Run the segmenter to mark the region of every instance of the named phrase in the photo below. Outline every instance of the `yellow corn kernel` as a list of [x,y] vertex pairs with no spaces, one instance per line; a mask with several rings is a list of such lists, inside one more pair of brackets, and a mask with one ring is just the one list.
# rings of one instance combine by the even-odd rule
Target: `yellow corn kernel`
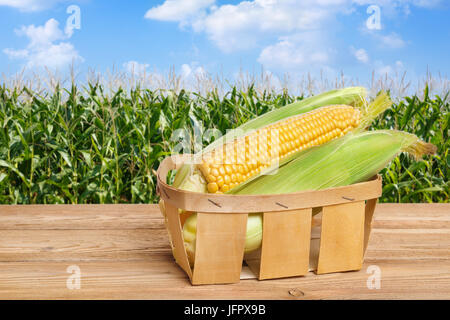
[[359,125],[360,119],[360,111],[350,106],[335,105],[320,108],[305,114],[298,115],[269,125],[243,137],[237,139],[232,142],[217,148],[204,155],[203,160],[198,166],[207,182],[207,188],[209,193],[225,192],[260,173],[264,169],[288,156],[311,147],[323,144],[335,138],[342,136]]

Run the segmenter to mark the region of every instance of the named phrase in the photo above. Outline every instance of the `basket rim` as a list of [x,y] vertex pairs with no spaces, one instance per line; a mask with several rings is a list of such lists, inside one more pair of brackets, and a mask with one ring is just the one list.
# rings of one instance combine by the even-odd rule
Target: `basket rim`
[[201,193],[178,189],[165,183],[168,171],[179,168],[182,164],[184,159],[188,159],[191,155],[183,155],[174,155],[167,157],[161,162],[157,172],[157,192],[161,199],[180,209],[197,212],[208,213],[249,213],[286,211],[326,206],[375,199],[381,196],[382,192],[382,177],[378,174],[367,181],[345,186],[330,188],[319,190],[307,190],[298,192],[279,194],[255,195],[239,195],[221,194]]

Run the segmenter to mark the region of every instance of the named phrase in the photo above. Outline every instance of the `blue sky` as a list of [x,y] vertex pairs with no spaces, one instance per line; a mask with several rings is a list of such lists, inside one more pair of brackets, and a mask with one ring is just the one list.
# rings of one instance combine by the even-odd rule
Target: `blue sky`
[[[91,68],[102,73],[114,67],[118,70],[166,73],[173,67],[177,73],[187,77],[203,72],[222,75],[231,80],[240,70],[259,73],[262,69],[280,78],[286,73],[298,77],[308,72],[317,75],[321,72],[331,79],[343,71],[347,76],[364,81],[370,80],[373,70],[377,76],[406,73],[411,80],[424,76],[427,70],[447,77],[450,69],[450,16],[448,0],[384,0],[380,1],[352,0],[264,0],[242,1],[186,0],[132,1],[104,0],[0,0],[0,73],[11,75],[24,69],[42,73],[44,66],[66,73],[72,61],[81,75]],[[65,28],[70,15],[66,11],[70,5],[76,5],[80,11],[80,28]],[[380,25],[376,24],[379,11]],[[367,10],[375,4],[375,10]]]

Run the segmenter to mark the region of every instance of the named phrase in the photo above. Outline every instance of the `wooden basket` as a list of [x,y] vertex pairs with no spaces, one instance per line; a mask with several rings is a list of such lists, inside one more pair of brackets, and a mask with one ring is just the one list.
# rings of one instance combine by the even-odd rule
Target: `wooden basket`
[[[165,219],[175,260],[187,274],[194,285],[203,284],[235,283],[240,282],[243,260],[259,280],[306,275],[311,269],[318,274],[357,270],[361,269],[371,229],[371,223],[377,199],[381,194],[382,179],[379,175],[369,181],[352,185],[322,190],[272,195],[231,195],[195,193],[174,188],[166,183],[168,171],[179,168],[189,155],[178,155],[164,159],[157,171],[157,190],[163,202],[161,209]],[[178,208],[198,213],[195,258],[194,268],[190,268],[182,234],[182,224]],[[261,249],[244,256],[247,215],[260,211],[263,215],[263,232]],[[313,209],[322,208],[321,231],[311,238]]]

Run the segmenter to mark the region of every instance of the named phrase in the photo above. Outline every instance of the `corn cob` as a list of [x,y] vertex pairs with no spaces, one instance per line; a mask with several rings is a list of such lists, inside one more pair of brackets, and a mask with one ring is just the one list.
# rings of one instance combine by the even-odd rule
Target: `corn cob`
[[206,180],[208,193],[226,192],[243,182],[255,176],[260,172],[292,154],[329,141],[335,138],[342,136],[360,124],[360,111],[350,106],[342,106],[338,105],[320,108],[302,115],[291,117],[287,119],[265,127],[251,134],[236,140],[232,143],[219,148],[203,155],[199,168]]
[[[265,126],[293,116],[299,115],[316,109],[323,106],[339,104],[350,105],[359,108],[365,104],[366,89],[362,87],[350,87],[342,89],[329,91],[315,96],[298,101],[267,113],[249,121],[243,124],[237,129],[228,131],[227,134],[219,138],[203,149],[202,152],[204,154],[213,150],[223,145],[225,141],[230,141],[241,137],[246,134],[248,130],[257,130]],[[185,190],[200,192],[207,192],[206,184],[202,184],[204,181],[203,176],[194,170],[194,167],[190,164],[184,164],[177,172],[172,186]]]
[[347,87],[349,88],[338,89],[325,92],[290,104],[278,109],[273,110],[244,123],[235,130],[230,130],[223,136],[219,138],[204,148],[202,152],[208,152],[219,146],[224,144],[225,141],[229,141],[234,138],[238,138],[249,130],[256,130],[269,124],[274,123],[287,118],[308,112],[327,105],[351,105],[355,107],[360,107],[364,105],[367,93],[365,87]]
[[[412,155],[418,160],[424,155],[436,153],[436,146],[422,141],[414,135],[405,132],[392,130],[378,130],[348,135],[316,148],[301,153],[298,157],[279,168],[275,175],[261,175],[256,179],[232,190],[228,194],[271,194],[295,192],[306,190],[316,190],[347,185],[364,181],[372,177],[388,164],[399,152],[406,152]],[[259,247],[262,240],[262,216],[258,214],[249,214],[245,247],[245,252],[249,252]],[[194,263],[196,226],[196,214],[192,214],[186,221],[183,233],[186,249],[190,262]]]
[[249,134],[235,139],[231,142],[222,145],[196,156],[196,162],[190,174],[185,175],[186,184],[181,184],[180,188],[198,192],[221,193],[226,193],[241,184],[250,181],[259,175],[264,170],[281,165],[300,152],[314,146],[320,145],[344,135],[352,130],[365,128],[378,114],[390,106],[391,102],[386,94],[382,94],[369,105],[363,105],[356,107],[344,105],[334,105],[322,107],[306,113],[290,117],[265,126]]

